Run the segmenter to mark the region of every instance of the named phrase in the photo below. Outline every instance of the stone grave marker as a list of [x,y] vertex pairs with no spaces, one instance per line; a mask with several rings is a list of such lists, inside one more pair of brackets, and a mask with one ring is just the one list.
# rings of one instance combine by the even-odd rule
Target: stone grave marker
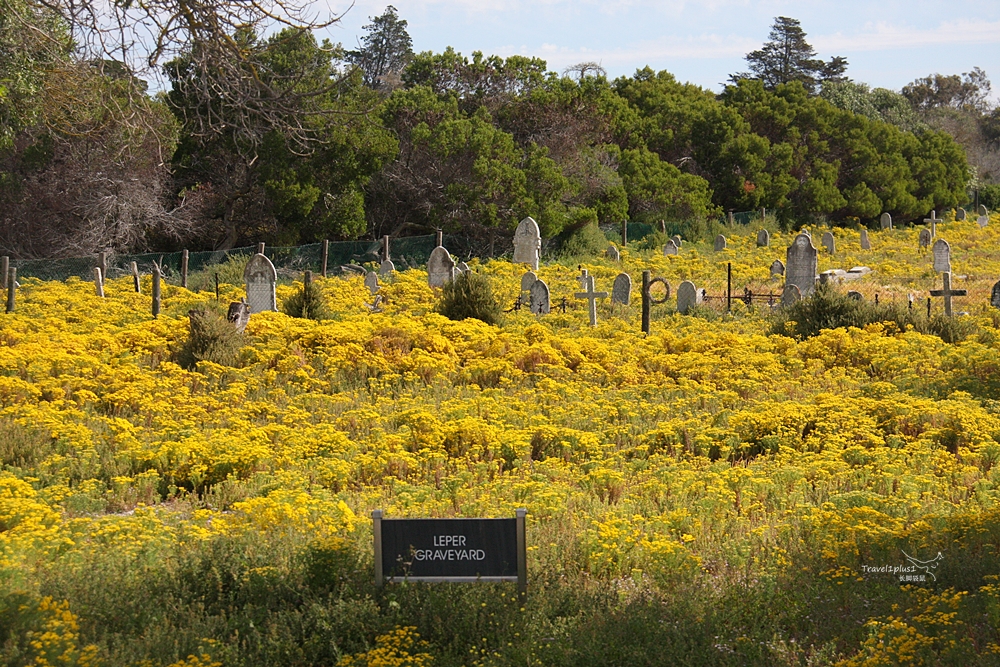
[[689,281],[684,281],[678,286],[677,293],[677,313],[686,314],[692,307],[702,302],[702,294],[696,288],[693,282]]
[[991,293],[991,304],[993,307],[1000,308],[1000,280],[993,286]]
[[757,247],[769,247],[769,234],[768,230],[764,229],[760,229],[757,233],[756,243]]
[[620,253],[617,247],[613,244],[609,244],[607,249],[605,255],[609,260],[616,262],[620,261]]
[[938,239],[934,244],[932,249],[933,255],[933,267],[936,272],[940,272],[951,271],[951,262],[950,245],[945,239]]
[[672,240],[677,248],[679,249],[682,245],[682,239],[680,235],[675,235],[669,240]]
[[609,296],[607,292],[596,292],[594,285],[594,276],[586,276],[587,284],[586,292],[580,293],[576,293],[575,297],[579,299],[589,299],[589,310],[590,326],[597,327],[596,299],[601,298],[606,298]]
[[469,272],[470,270],[469,266],[463,261],[458,263],[456,267],[456,271],[463,274]]
[[783,276],[785,272],[785,265],[779,260],[775,260],[772,264],[770,268],[770,276]]
[[963,222],[967,220],[967,213],[965,209],[960,207],[956,212],[956,221],[961,221]]
[[979,206],[978,212],[978,216],[988,216],[989,214],[988,210],[984,203]]
[[868,235],[867,229],[861,229],[860,241],[861,249],[866,250],[871,250],[871,246]]
[[828,231],[823,234],[821,242],[824,247],[830,254],[834,254],[836,249],[836,245],[834,237],[831,232]]
[[723,235],[719,234],[715,239],[714,244],[714,251],[718,252],[727,249],[727,238]]
[[250,309],[245,299],[238,302],[234,302],[230,304],[227,314],[227,321],[233,325],[237,333],[244,333],[250,318]]
[[532,271],[528,271],[522,276],[520,285],[521,287],[520,291],[522,295],[523,294],[530,291],[532,286],[538,279],[536,274]]
[[929,247],[932,238],[931,231],[925,228],[920,231],[918,239],[919,247],[921,248],[925,248]]
[[256,253],[248,262],[244,271],[244,279],[246,286],[246,300],[251,314],[267,311],[276,311],[276,287],[277,277],[274,265],[264,254]]
[[446,283],[454,279],[455,275],[455,263],[446,249],[442,246],[438,246],[432,251],[427,265],[428,275],[428,284],[432,287],[441,287]]
[[373,271],[368,271],[365,276],[364,281],[365,285],[373,296],[378,293],[380,288],[377,274]]
[[857,301],[862,301],[863,297],[862,293],[857,291],[852,290],[847,293],[848,297]]
[[787,250],[785,266],[786,285],[791,284],[797,287],[801,296],[811,294],[815,286],[818,261],[818,251],[812,244],[811,238],[806,234],[800,233]]
[[982,228],[988,225],[989,219],[989,214],[988,210],[984,205],[980,205],[978,212],[977,223]]
[[666,256],[677,255],[679,254],[679,250],[673,239],[669,239],[663,248],[663,254]]
[[621,273],[616,278],[613,284],[611,300],[612,298],[612,303],[619,303],[627,306],[630,302],[632,288],[632,281],[630,276],[626,273]]
[[880,218],[880,228],[884,230],[892,230],[893,228],[892,220],[891,216],[888,212],[884,212]]
[[944,297],[945,314],[950,317],[953,314],[952,301],[953,296],[963,296],[967,295],[967,289],[952,289],[951,284],[951,271],[946,271],[942,273],[943,289],[939,290],[932,290],[929,292],[932,297]]
[[393,261],[386,259],[381,262],[378,273],[383,277],[391,275],[395,272],[395,267]]
[[576,279],[580,283],[581,289],[587,289],[589,277],[588,270],[579,266],[581,273]]
[[550,313],[550,292],[546,283],[541,280],[536,280],[529,289],[529,306],[531,314],[540,315]]
[[788,283],[786,281],[781,298],[781,306],[789,306],[801,300],[802,294],[797,285]]
[[936,211],[932,210],[929,218],[923,220],[925,223],[929,223],[930,229],[931,239],[936,238],[936,224],[942,220],[936,217]]
[[524,263],[530,265],[532,270],[537,271],[539,263],[541,243],[540,229],[532,217],[527,217],[519,223],[515,231],[514,238],[514,248],[513,263]]

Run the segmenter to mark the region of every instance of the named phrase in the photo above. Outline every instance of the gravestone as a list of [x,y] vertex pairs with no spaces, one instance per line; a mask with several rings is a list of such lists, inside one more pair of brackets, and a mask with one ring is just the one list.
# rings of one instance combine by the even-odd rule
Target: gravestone
[[863,295],[857,291],[852,290],[847,292],[847,296],[852,299],[858,301],[863,301]]
[[867,229],[861,229],[860,243],[862,250],[871,250],[871,246],[868,235]]
[[770,272],[771,276],[783,276],[785,272],[785,265],[779,260],[775,260],[772,264],[770,268]]
[[589,278],[588,270],[580,267],[581,274],[577,277],[577,281],[578,281],[582,289],[587,289]]
[[[967,289],[953,289],[951,285],[951,272],[946,271],[942,273],[943,289],[939,290],[932,290],[928,293],[933,297],[944,297],[945,315],[951,317],[953,314],[952,300],[954,296],[967,296]],[[928,316],[930,313],[930,307],[928,304]]]
[[893,228],[892,220],[891,216],[888,212],[884,212],[880,218],[880,225],[881,229],[886,230],[892,230]]
[[245,330],[250,318],[250,310],[246,300],[242,300],[230,304],[227,314],[227,321],[233,325],[237,333],[243,333]]
[[960,207],[956,212],[956,221],[960,221],[963,222],[967,220],[967,213],[965,209]]
[[801,295],[808,295],[812,293],[815,285],[818,260],[818,251],[812,244],[811,238],[806,234],[800,233],[787,250],[785,266],[786,285],[791,284],[797,287]]
[[980,216],[988,216],[989,214],[987,207],[983,204],[979,205],[978,214]]
[[934,244],[932,249],[933,255],[933,267],[936,272],[940,272],[951,271],[950,254],[950,245],[945,239],[938,239]]
[[612,303],[619,303],[624,305],[628,305],[630,301],[632,288],[632,281],[630,276],[626,273],[621,273],[616,278],[613,284],[611,300],[612,298]]
[[923,220],[925,223],[929,223],[930,229],[931,239],[936,238],[936,224],[942,220],[936,217],[936,211],[932,210],[929,218]]
[[756,242],[757,247],[769,247],[769,232],[765,229],[758,230]]
[[985,205],[980,205],[978,211],[978,215],[977,222],[980,228],[987,226],[989,221],[989,214],[988,210]]
[[727,240],[725,236],[720,234],[716,238],[714,242],[714,251],[718,252],[727,249]]
[[930,230],[925,228],[920,231],[918,239],[919,247],[921,248],[925,248],[929,247],[932,238]]
[[378,273],[384,277],[390,275],[395,272],[395,267],[393,261],[386,259],[381,262]]
[[831,254],[835,253],[836,246],[834,237],[831,232],[828,231],[823,234],[821,242],[825,249]]
[[994,284],[991,294],[991,304],[993,307],[1000,308],[1000,281]]
[[550,292],[546,283],[541,280],[536,280],[529,289],[529,307],[532,314],[538,315],[550,313]]
[[620,253],[617,247],[613,244],[609,244],[607,249],[605,255],[609,260],[616,262],[620,261]]
[[277,280],[276,270],[272,262],[263,254],[257,252],[248,262],[244,271],[244,279],[246,286],[246,298],[251,315],[265,311],[276,311],[276,293],[275,289]]
[[532,270],[537,271],[539,262],[541,243],[540,231],[536,222],[530,216],[521,221],[515,231],[514,240],[514,248],[513,263],[526,263],[531,266]]
[[665,256],[678,255],[679,251],[678,247],[675,243],[673,239],[669,239],[663,248],[663,253]]
[[458,263],[456,267],[456,271],[463,274],[469,272],[470,270],[469,266],[463,261]]
[[576,293],[575,297],[579,299],[589,299],[589,312],[590,326],[597,327],[596,299],[601,298],[606,298],[609,296],[607,292],[596,292],[594,284],[594,276],[586,276],[587,284],[586,292],[580,293]]
[[439,245],[432,251],[427,265],[428,275],[428,284],[432,287],[441,287],[448,282],[454,279],[455,275],[455,263],[446,249]]
[[786,281],[781,298],[781,306],[789,306],[801,300],[802,294],[797,285],[788,283]]
[[677,290],[677,313],[686,314],[692,307],[702,302],[702,296],[691,281],[683,281],[679,286]]
[[527,271],[522,277],[520,285],[521,287],[520,292],[523,294],[530,291],[532,286],[538,279],[536,274],[531,271]]
[[679,249],[682,245],[682,239],[680,235],[675,235],[669,240],[672,240],[677,248]]
[[371,271],[366,273],[364,280],[365,285],[373,296],[378,292],[380,288],[377,275],[375,272]]

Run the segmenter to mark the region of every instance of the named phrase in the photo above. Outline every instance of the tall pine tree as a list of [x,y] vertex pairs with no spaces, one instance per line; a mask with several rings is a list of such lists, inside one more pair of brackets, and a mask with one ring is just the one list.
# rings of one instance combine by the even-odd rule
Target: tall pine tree
[[398,76],[413,56],[412,41],[406,29],[407,21],[399,19],[396,8],[390,5],[380,16],[371,19],[371,23],[362,27],[367,32],[361,39],[360,49],[347,52],[347,59],[362,70],[364,84],[371,88],[392,88],[387,79],[393,75]]
[[760,49],[749,53],[746,57],[749,67],[749,72],[734,74],[730,78],[734,84],[743,78],[761,80],[767,89],[772,90],[781,84],[799,80],[810,93],[816,93],[818,84],[824,81],[846,81],[844,74],[848,64],[845,58],[837,56],[826,62],[816,58],[816,52],[806,40],[806,35],[798,20],[786,17],[777,17],[771,29],[768,42]]

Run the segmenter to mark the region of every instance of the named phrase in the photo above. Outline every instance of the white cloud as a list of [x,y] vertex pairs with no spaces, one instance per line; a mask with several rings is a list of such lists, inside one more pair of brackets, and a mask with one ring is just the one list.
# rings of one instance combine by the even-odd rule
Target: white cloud
[[938,28],[930,30],[882,23],[867,25],[861,33],[850,35],[839,34],[811,37],[810,42],[821,52],[856,51],[873,51],[949,45],[963,45],[1000,43],[1000,21],[992,22],[977,22],[965,20],[942,23]]

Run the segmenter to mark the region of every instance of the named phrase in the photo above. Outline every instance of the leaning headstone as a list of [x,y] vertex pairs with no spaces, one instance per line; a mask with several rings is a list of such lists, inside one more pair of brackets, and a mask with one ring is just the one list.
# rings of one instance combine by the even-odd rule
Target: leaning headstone
[[836,246],[834,237],[831,232],[828,231],[823,234],[821,242],[825,249],[831,254],[835,253]]
[[548,286],[544,281],[536,280],[529,289],[529,307],[532,314],[538,315],[550,313],[550,294]]
[[965,209],[960,207],[956,212],[956,221],[963,222],[967,220],[967,213]]
[[925,228],[920,231],[918,239],[918,243],[920,248],[926,248],[930,246],[931,238],[931,231]]
[[428,275],[428,284],[432,287],[441,287],[455,278],[455,263],[446,249],[442,246],[438,246],[432,251],[427,265]]
[[775,260],[772,264],[770,268],[770,276],[780,276],[784,275],[785,271],[785,265],[779,260]]
[[522,276],[520,286],[521,287],[520,292],[523,294],[530,291],[532,286],[538,279],[536,274],[532,271],[528,271]]
[[381,262],[378,273],[384,277],[390,275],[395,272],[395,267],[393,261],[386,259]]
[[888,212],[884,212],[880,218],[880,225],[881,229],[886,230],[892,230],[893,228],[892,220],[891,216]]
[[802,295],[808,295],[812,293],[815,285],[818,260],[818,251],[813,245],[809,235],[800,233],[787,250],[785,266],[786,285],[795,285]]
[[674,235],[671,239],[674,243],[677,248],[679,249],[682,245],[682,239],[680,235]]
[[619,303],[624,305],[628,305],[630,301],[632,288],[632,281],[630,276],[626,273],[621,273],[616,278],[613,284],[611,300],[612,298],[612,303]]
[[373,296],[378,293],[380,288],[377,274],[372,271],[365,274],[364,283],[365,285]]
[[612,261],[616,262],[620,261],[620,253],[617,247],[613,244],[609,244],[605,254],[608,259]]
[[244,333],[250,318],[250,309],[245,299],[238,302],[234,302],[230,304],[227,315],[227,319],[235,328],[238,333]]
[[951,271],[950,252],[950,245],[945,239],[938,239],[934,244],[932,249],[933,255],[933,268],[937,272]]
[[860,241],[861,249],[866,250],[871,250],[871,246],[868,235],[867,229],[861,229]]
[[677,313],[685,314],[694,306],[702,302],[701,294],[696,288],[694,284],[690,281],[683,281],[679,286],[677,290]]
[[678,247],[675,243],[673,239],[669,239],[663,248],[663,253],[665,256],[678,255],[679,251]]
[[802,294],[797,285],[788,283],[786,281],[781,298],[781,306],[789,306],[801,300]]
[[276,270],[272,262],[263,253],[256,253],[248,262],[244,271],[244,280],[246,287],[246,298],[251,314],[277,310],[275,289],[277,280]]
[[719,234],[716,238],[714,242],[714,251],[718,252],[727,249],[727,238],[723,235]]
[[514,235],[514,246],[513,263],[526,263],[531,266],[532,270],[538,271],[541,243],[541,239],[539,227],[534,219],[527,217],[519,223]]
[[758,230],[756,242],[757,247],[769,247],[769,232],[765,229]]
[[1000,281],[994,284],[991,294],[991,304],[993,307],[1000,308]]

